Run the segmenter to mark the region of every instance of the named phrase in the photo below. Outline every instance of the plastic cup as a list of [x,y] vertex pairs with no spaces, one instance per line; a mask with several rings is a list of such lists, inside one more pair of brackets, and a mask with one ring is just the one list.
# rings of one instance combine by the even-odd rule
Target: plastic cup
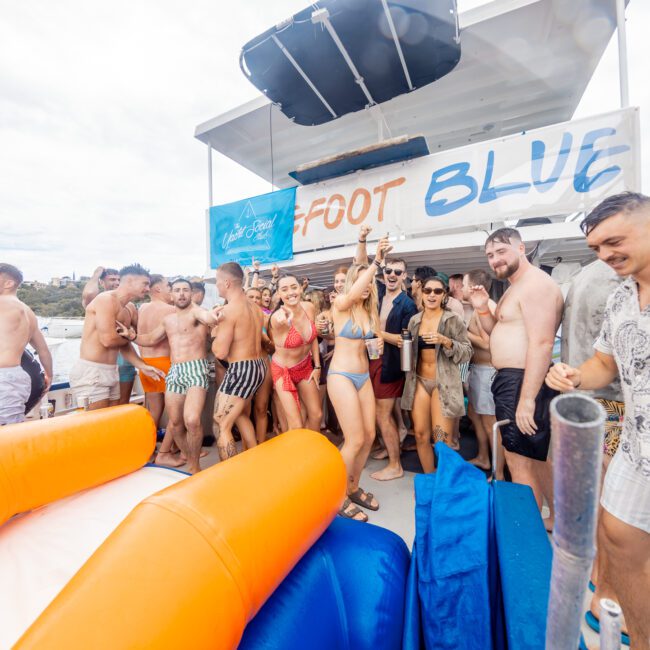
[[366,340],[366,346],[368,351],[369,359],[372,360],[376,360],[380,358],[379,338],[374,338]]

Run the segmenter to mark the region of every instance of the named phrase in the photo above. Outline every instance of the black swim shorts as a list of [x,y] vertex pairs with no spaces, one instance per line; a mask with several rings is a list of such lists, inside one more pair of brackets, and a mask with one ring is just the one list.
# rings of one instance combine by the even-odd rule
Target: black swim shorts
[[550,415],[550,402],[559,393],[551,389],[544,383],[535,399],[534,420],[538,431],[533,435],[527,435],[522,433],[516,424],[516,412],[524,376],[524,370],[515,368],[504,368],[497,371],[491,388],[495,404],[495,413],[497,420],[511,419],[511,423],[501,427],[502,444],[506,450],[530,458],[542,461],[546,460],[549,448],[551,432]]

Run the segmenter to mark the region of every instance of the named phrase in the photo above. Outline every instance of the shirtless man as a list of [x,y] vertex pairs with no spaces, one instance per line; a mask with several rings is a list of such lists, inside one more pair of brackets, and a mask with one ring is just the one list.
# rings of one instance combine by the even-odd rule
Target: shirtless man
[[[493,426],[496,421],[495,408],[491,387],[496,371],[492,364],[490,353],[490,337],[481,326],[479,318],[472,307],[468,324],[468,336],[474,350],[470,365],[468,380],[469,416],[475,428],[478,444],[478,453],[471,463],[486,471],[490,469],[491,463],[490,459],[491,437]],[[463,278],[463,305],[470,304],[470,287],[483,286],[488,293],[493,283],[488,273],[480,268],[466,273]],[[504,480],[503,470],[504,460],[502,444],[498,443],[496,476],[497,480]],[[496,314],[496,303],[490,299],[488,307],[492,314]]]
[[100,293],[87,305],[81,343],[80,357],[71,368],[69,378],[72,393],[76,400],[88,398],[90,410],[118,405],[120,401],[119,376],[117,362],[118,352],[135,367],[143,371],[148,376],[155,379],[165,376],[162,372],[145,364],[130,344],[116,332],[115,323],[119,321],[130,327],[134,325],[132,311],[127,307],[132,300],[143,298],[149,290],[150,277],[148,271],[136,263],[120,270],[120,282],[118,288]]
[[486,241],[485,249],[489,264],[498,279],[508,279],[510,286],[501,299],[494,316],[489,308],[489,296],[484,286],[472,286],[470,299],[483,328],[490,336],[490,350],[492,362],[497,371],[492,386],[497,420],[510,419],[511,423],[501,428],[502,438],[507,463],[514,481],[531,486],[540,509],[545,498],[551,513],[545,523],[548,530],[553,526],[552,466],[547,458],[550,441],[550,401],[558,394],[543,383],[550,366],[555,334],[561,320],[563,305],[562,292],[549,275],[532,265],[526,258],[525,247],[517,230],[503,227],[491,234]]
[[51,384],[53,372],[51,354],[38,325],[36,317],[32,310],[17,298],[16,293],[23,280],[22,273],[14,266],[0,262],[0,426],[25,421],[25,405],[30,395],[32,385],[30,377],[21,366],[21,358],[28,342],[34,347],[44,368],[45,374],[45,386],[42,394],[46,394]]
[[[118,271],[114,269],[99,266],[95,270],[91,278],[84,287],[82,294],[82,306],[86,309],[87,307],[101,291],[108,291],[116,289],[120,283],[120,275]],[[123,358],[121,354],[118,354],[117,362],[118,364],[120,397],[119,404],[129,404],[136,373],[134,366]],[[130,303],[126,306],[131,313],[132,322],[137,322],[138,313],[134,304]]]
[[[199,307],[192,300],[192,287],[189,280],[178,278],[171,283],[171,297],[174,308],[173,313],[164,316],[160,324],[147,334],[138,334],[137,338],[132,336],[132,330],[118,323],[117,331],[144,348],[153,347],[167,339],[171,357],[171,366],[166,378],[165,401],[168,413],[167,430],[187,460],[188,472],[193,474],[201,470],[199,461],[203,436],[201,417],[208,388],[208,368],[206,344],[210,329],[217,323],[216,315]],[[156,463],[171,466],[178,466],[184,463],[181,459],[175,459],[168,449],[162,452],[163,446],[156,458]]]
[[231,428],[236,424],[241,434],[243,443],[248,450],[256,444],[255,430],[248,414],[252,397],[265,380],[266,364],[263,358],[262,341],[263,313],[257,305],[249,301],[243,291],[244,274],[238,263],[230,262],[221,265],[217,270],[216,285],[219,295],[228,302],[219,310],[218,325],[213,332],[214,338],[212,350],[216,358],[228,361],[228,369],[217,395],[214,418],[214,427],[218,450],[222,461],[237,454]]
[[[150,294],[151,302],[143,304],[139,311],[137,330],[138,334],[146,334],[151,332],[159,325],[165,317],[174,312],[171,295],[171,287],[168,279],[161,275],[153,274],[150,279]],[[166,389],[165,379],[152,380],[141,372],[140,377],[145,396],[145,404],[152,416],[158,430],[164,407],[164,397]],[[140,346],[140,354],[144,362],[148,365],[158,368],[166,375],[171,366],[169,341],[165,338],[160,342],[150,347]],[[166,433],[167,440],[163,440],[161,450],[169,451],[172,441],[170,433]]]

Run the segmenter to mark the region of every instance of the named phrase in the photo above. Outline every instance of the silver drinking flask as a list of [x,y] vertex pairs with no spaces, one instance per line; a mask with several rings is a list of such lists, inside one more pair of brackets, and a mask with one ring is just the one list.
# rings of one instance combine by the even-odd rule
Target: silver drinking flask
[[401,335],[402,339],[402,346],[400,351],[401,367],[401,371],[408,372],[413,369],[413,340],[409,330],[403,330]]

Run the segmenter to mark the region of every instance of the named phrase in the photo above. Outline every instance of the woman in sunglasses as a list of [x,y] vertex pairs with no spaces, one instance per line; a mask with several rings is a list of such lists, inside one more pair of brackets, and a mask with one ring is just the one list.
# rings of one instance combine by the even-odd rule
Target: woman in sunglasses
[[413,368],[407,375],[402,401],[402,407],[411,410],[418,454],[424,473],[434,472],[434,455],[431,443],[432,433],[435,442],[442,441],[448,444],[453,430],[454,419],[464,415],[464,398],[459,365],[470,360],[473,351],[462,318],[448,309],[448,289],[446,284],[439,276],[426,279],[422,288],[424,310],[411,318],[408,328],[413,338]]

